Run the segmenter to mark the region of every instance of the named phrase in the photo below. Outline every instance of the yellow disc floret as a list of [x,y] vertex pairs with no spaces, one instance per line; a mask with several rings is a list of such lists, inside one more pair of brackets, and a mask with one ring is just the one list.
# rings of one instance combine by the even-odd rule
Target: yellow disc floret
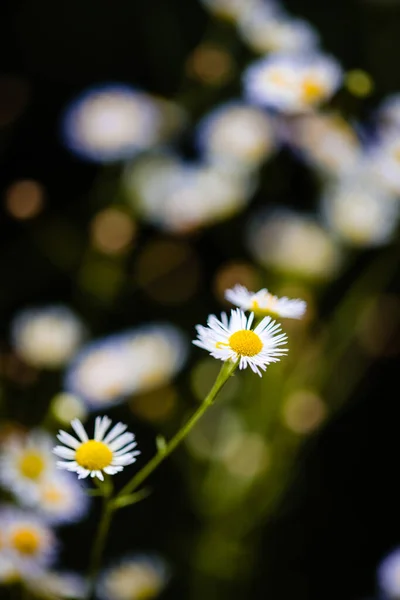
[[238,355],[251,357],[256,355],[262,350],[263,346],[262,342],[260,338],[254,331],[248,330],[241,330],[232,334],[229,339],[229,345]]
[[21,527],[14,531],[11,537],[11,543],[15,548],[20,553],[27,556],[32,556],[38,551],[40,543],[40,539],[38,533],[35,531],[26,527]]
[[94,440],[89,440],[86,442],[82,443],[76,451],[75,460],[80,466],[91,471],[101,470],[110,465],[112,461],[113,454],[109,447],[105,443]]
[[305,78],[302,85],[302,89],[304,100],[311,103],[321,100],[324,97],[326,90],[322,83],[313,77],[310,76]]
[[27,451],[21,458],[19,463],[19,467],[21,474],[25,477],[30,479],[35,480],[39,479],[43,472],[45,468],[45,462],[42,456],[39,452],[31,451]]

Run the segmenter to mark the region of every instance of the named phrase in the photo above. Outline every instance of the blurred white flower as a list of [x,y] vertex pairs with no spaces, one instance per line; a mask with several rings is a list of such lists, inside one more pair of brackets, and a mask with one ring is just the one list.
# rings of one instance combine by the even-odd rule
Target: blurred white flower
[[80,480],[89,476],[104,480],[104,474],[113,475],[123,470],[125,466],[132,464],[136,461],[136,456],[141,452],[133,449],[137,446],[134,434],[126,431],[127,426],[119,422],[107,433],[112,421],[105,415],[104,417],[96,417],[94,435],[90,440],[82,424],[77,418],[70,423],[79,439],[61,430],[57,436],[64,446],[56,446],[53,450],[54,454],[64,459],[63,461],[57,461],[57,467],[63,469],[77,473]]
[[230,320],[225,312],[221,314],[221,321],[213,315],[208,316],[207,327],[196,325],[198,338],[192,343],[210,352],[213,357],[223,361],[239,362],[239,368],[243,369],[249,366],[251,370],[261,376],[260,369],[265,371],[268,364],[279,361],[281,356],[287,354],[287,349],[280,347],[286,344],[287,338],[285,334],[278,334],[281,330],[280,325],[268,317],[264,317],[260,323],[252,331],[251,326],[255,315],[251,312],[248,318],[241,309],[231,310]]
[[158,595],[164,588],[168,579],[168,572],[164,561],[158,557],[143,555],[134,555],[123,559],[117,564],[105,570],[100,577],[97,589],[98,597],[102,600],[150,600]]
[[11,330],[12,342],[15,350],[24,361],[32,366],[53,369],[59,368],[67,362],[76,351],[82,342],[85,333],[85,329],[80,319],[68,308],[64,306],[46,306],[44,307],[27,309],[19,313],[12,322]]
[[383,245],[391,241],[396,231],[400,209],[400,202],[388,194],[386,190],[374,184],[374,182],[364,169],[360,172],[354,171],[349,176],[331,184],[327,189],[322,200],[322,214],[328,227],[343,240],[352,245],[362,247],[367,247]]
[[378,567],[377,574],[378,585],[380,590],[384,595],[384,597],[390,600],[398,600],[400,597],[400,548],[397,548],[385,557]]
[[110,84],[87,90],[66,109],[62,121],[62,134],[64,142],[70,150],[85,159],[104,163],[116,161],[130,157],[154,145],[159,141],[162,131],[162,118],[160,106],[146,93],[122,84]]
[[257,213],[250,219],[246,233],[246,242],[255,259],[261,264],[277,271],[306,278],[319,280],[328,279],[336,274],[341,263],[342,254],[338,245],[326,229],[322,227],[313,216],[300,214],[288,209],[281,208]]
[[78,522],[84,517],[88,510],[89,506],[89,498],[84,489],[70,473],[66,473],[59,472],[53,474],[42,481],[38,485],[38,492],[34,502],[32,504],[32,508],[41,515],[46,522],[57,525]]
[[244,74],[244,88],[247,99],[252,102],[289,114],[308,112],[331,98],[340,86],[342,79],[342,70],[336,60],[323,54],[310,52],[305,54],[292,54],[276,53],[252,63],[246,70]]
[[378,115],[382,125],[389,128],[396,127],[400,127],[400,94],[398,93],[387,96],[381,104],[378,110]]
[[[201,0],[201,3],[214,14],[219,17],[225,19],[235,21],[251,10],[253,6],[260,4],[263,0]],[[264,0],[266,4],[269,0]]]
[[57,542],[53,532],[49,527],[42,519],[30,512],[15,508],[9,507],[4,507],[0,509],[0,527],[2,539],[2,552],[9,563],[14,568],[16,573],[21,573],[24,575],[39,573],[44,567],[50,566],[56,558],[57,548]]
[[224,220],[237,213],[248,203],[252,189],[252,181],[248,175],[231,169],[218,167],[213,165],[185,163],[172,156],[144,157],[125,172],[125,186],[131,202],[142,218],[165,230],[175,232],[186,232]]
[[55,471],[55,462],[52,452],[52,438],[47,434],[39,430],[33,430],[26,435],[16,434],[10,434],[3,443],[0,455],[0,481],[2,486],[16,494],[21,501],[32,502],[37,499],[38,491],[38,484]]
[[309,163],[313,167],[321,171],[325,174],[336,176],[350,171],[355,167],[360,156],[361,150],[359,141],[355,132],[347,121],[336,114],[330,113],[313,113],[289,119],[285,124],[283,131],[284,138],[289,143],[293,150]]
[[203,118],[198,127],[198,143],[207,160],[211,161],[212,163],[231,166],[236,169],[255,168],[272,153],[275,148],[276,137],[273,120],[261,109],[238,101],[225,104],[214,110]]
[[233,304],[245,311],[251,310],[257,315],[271,314],[282,317],[299,319],[303,317],[306,310],[306,302],[299,299],[290,299],[286,297],[279,298],[271,294],[265,288],[255,293],[250,291],[243,285],[237,284],[231,289],[226,290],[225,297]]
[[51,412],[55,419],[61,423],[65,424],[69,424],[75,417],[82,421],[87,417],[87,408],[83,401],[78,396],[64,392],[60,392],[54,396],[51,402]]
[[400,196],[400,129],[392,128],[381,132],[376,141],[367,149],[366,154],[367,166],[370,173],[375,177],[378,184],[384,187],[393,194]]
[[67,391],[79,397],[91,408],[101,408],[121,402],[129,395],[157,388],[169,382],[183,366],[187,356],[187,343],[182,333],[175,327],[166,323],[153,323],[91,343],[78,354],[67,370],[65,380],[65,387]]
[[319,36],[316,30],[306,21],[299,19],[295,19],[274,10],[269,4],[259,3],[240,16],[238,24],[240,34],[252,49],[262,54],[270,52],[289,52],[293,53],[304,52],[312,50],[318,45]]
[[87,581],[77,573],[60,571],[45,571],[41,574],[39,574],[35,577],[32,577],[27,580],[26,584],[30,591],[42,598],[47,598],[50,600],[56,598],[79,600],[83,600],[86,598],[88,587]]

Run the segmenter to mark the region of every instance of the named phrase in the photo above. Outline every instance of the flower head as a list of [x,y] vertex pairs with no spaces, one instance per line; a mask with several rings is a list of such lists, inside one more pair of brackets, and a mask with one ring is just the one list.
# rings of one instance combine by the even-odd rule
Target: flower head
[[99,581],[98,590],[98,596],[103,600],[149,600],[156,597],[163,589],[167,581],[168,575],[166,566],[163,560],[157,557],[142,555],[135,555],[137,556],[127,557],[118,564],[105,570]]
[[68,307],[61,305],[52,305],[35,308],[30,308],[21,312],[14,318],[11,328],[12,343],[17,353],[26,363],[35,367],[51,369],[56,369],[64,365],[76,351],[80,345],[85,334],[85,329],[83,323]]
[[37,493],[37,500],[33,506],[43,518],[47,522],[57,525],[67,523],[76,522],[83,518],[88,509],[89,503],[89,498],[82,487],[77,481],[73,475],[69,473],[57,472],[39,483]]
[[230,320],[226,313],[222,313],[220,322],[213,314],[208,319],[208,327],[197,325],[198,338],[193,343],[202,348],[209,351],[212,356],[223,361],[231,360],[235,362],[239,361],[239,368],[242,369],[248,366],[256,373],[261,376],[260,369],[265,370],[270,363],[279,361],[281,356],[287,353],[287,349],[280,347],[286,343],[287,338],[285,334],[278,334],[281,330],[279,325],[269,317],[265,317],[252,331],[251,327],[254,317],[254,312],[248,318],[241,309],[231,310]]
[[0,456],[0,482],[15,494],[25,503],[28,501],[33,501],[37,497],[38,485],[43,479],[49,476],[55,469],[55,462],[52,453],[52,438],[43,432],[38,430],[33,430],[28,435],[12,434],[4,442]]
[[54,535],[51,529],[38,517],[30,512],[10,507],[4,507],[0,512],[0,528],[2,536],[2,552],[17,577],[19,573],[26,574],[32,574],[40,572],[43,568],[49,566],[54,560],[57,548],[57,543]]
[[253,63],[246,71],[244,77],[244,83],[246,94],[249,100],[255,103],[290,114],[302,113],[313,109],[331,97],[340,85],[342,77],[341,69],[333,58],[317,53],[308,53],[303,55],[277,53]]
[[237,284],[233,288],[226,291],[225,296],[230,302],[245,311],[250,310],[258,315],[273,314],[282,317],[300,319],[304,315],[306,308],[306,302],[299,299],[290,299],[286,297],[279,298],[270,293],[264,288],[255,293],[248,290],[243,285]]
[[112,475],[122,471],[124,467],[135,462],[139,451],[132,451],[137,445],[134,439],[134,434],[125,431],[127,426],[119,422],[106,434],[111,424],[111,420],[106,416],[96,418],[95,425],[94,438],[89,438],[82,424],[77,418],[70,423],[79,439],[77,439],[64,431],[60,431],[57,437],[65,446],[56,446],[53,450],[54,454],[66,460],[57,462],[57,467],[76,472],[79,479],[89,476],[104,480],[104,473]]

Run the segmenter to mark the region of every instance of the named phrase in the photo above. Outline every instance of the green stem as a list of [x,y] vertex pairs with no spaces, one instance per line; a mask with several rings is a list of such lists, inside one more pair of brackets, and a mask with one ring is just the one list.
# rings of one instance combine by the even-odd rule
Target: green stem
[[103,506],[102,513],[92,550],[89,575],[89,587],[87,595],[88,600],[94,599],[95,591],[95,585],[101,562],[106,540],[110,527],[114,510],[113,504],[109,497],[112,495],[112,486],[110,481],[107,478],[104,483],[103,500]]
[[236,369],[239,364],[228,361],[223,365],[215,382],[209,393],[202,403],[199,407],[186,423],[164,447],[159,449],[159,451],[122,489],[115,498],[120,498],[130,494],[140,486],[151,474],[172,452],[183,440],[206,411],[213,403],[217,395],[223,386]]

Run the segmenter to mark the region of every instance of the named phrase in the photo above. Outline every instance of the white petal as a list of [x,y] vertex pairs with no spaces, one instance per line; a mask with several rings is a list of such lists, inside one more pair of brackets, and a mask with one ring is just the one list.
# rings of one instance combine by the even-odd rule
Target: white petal
[[75,450],[70,449],[63,446],[57,446],[53,449],[53,453],[62,458],[70,459],[74,459],[75,457]]
[[111,419],[110,419],[106,416],[102,417],[104,418],[98,417],[96,417],[95,424],[95,428],[94,439],[98,441],[102,441],[105,433],[111,423]]
[[109,443],[109,447],[113,452],[120,449],[127,444],[133,441],[135,436],[132,433],[128,432],[123,434],[119,437],[114,440],[110,445]]
[[84,442],[88,441],[88,436],[80,420],[76,418],[71,421],[71,425],[81,441]]
[[107,444],[113,440],[127,429],[127,425],[124,424],[120,422],[118,422],[109,432],[105,438],[102,440]]
[[132,442],[132,443],[117,451],[113,452],[114,457],[115,456],[119,456],[129,451],[137,446],[137,444],[136,442]]
[[57,437],[62,443],[67,445],[75,449],[79,447],[81,442],[80,442],[75,438],[71,435],[64,431],[60,430],[58,435],[57,436]]

